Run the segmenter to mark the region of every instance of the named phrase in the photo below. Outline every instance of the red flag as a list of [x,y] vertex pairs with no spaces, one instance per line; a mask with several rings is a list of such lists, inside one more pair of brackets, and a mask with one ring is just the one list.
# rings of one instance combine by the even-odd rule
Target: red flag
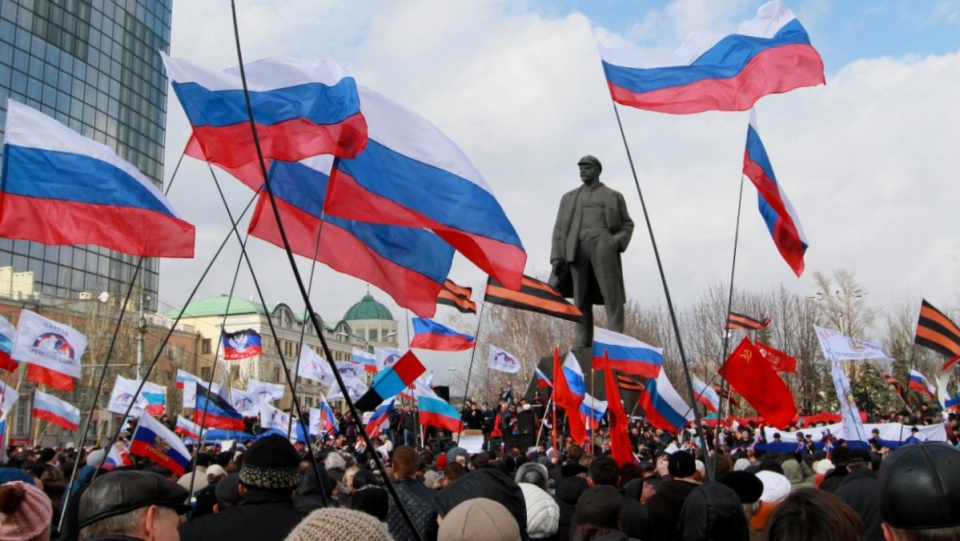
[[611,450],[612,458],[621,466],[635,461],[629,435],[629,417],[621,401],[619,390],[611,368],[608,368],[604,371],[608,404],[607,410],[611,441]]
[[579,411],[579,406],[583,399],[571,391],[561,366],[559,348],[555,348],[554,353],[554,398],[555,404],[565,410],[571,436],[577,444],[583,444],[586,440],[586,427],[585,422]]
[[764,359],[748,338],[744,338],[719,371],[737,392],[770,424],[779,428],[786,427],[797,414],[796,404],[788,387],[777,375],[773,367]]
[[797,360],[785,353],[757,340],[754,345],[757,350],[763,358],[770,362],[775,371],[780,372],[784,372],[795,373]]

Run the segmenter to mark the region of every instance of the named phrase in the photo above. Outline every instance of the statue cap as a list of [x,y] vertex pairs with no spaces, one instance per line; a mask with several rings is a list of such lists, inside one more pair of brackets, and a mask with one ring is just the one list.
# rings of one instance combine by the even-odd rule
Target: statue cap
[[578,165],[585,163],[591,163],[595,165],[602,172],[602,165],[599,160],[595,157],[591,155],[587,155],[578,160]]

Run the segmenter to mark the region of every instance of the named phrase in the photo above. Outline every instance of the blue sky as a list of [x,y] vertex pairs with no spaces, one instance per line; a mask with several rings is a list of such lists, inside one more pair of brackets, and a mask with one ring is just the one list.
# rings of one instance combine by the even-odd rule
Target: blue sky
[[[543,2],[410,0],[405,2],[238,0],[242,44],[247,61],[277,55],[336,59],[349,65],[360,82],[418,111],[458,143],[496,193],[528,250],[527,274],[544,276],[549,270],[549,240],[561,194],[579,185],[576,161],[583,154],[596,154],[604,163],[603,181],[626,195],[630,212],[637,224],[644,222],[597,55],[596,43],[673,50],[695,29],[735,32],[739,22],[753,18],[761,2],[730,0]],[[763,98],[757,105],[761,134],[779,180],[796,208],[810,243],[805,274],[798,280],[778,255],[756,210],[755,191],[748,185],[744,197],[736,287],[762,292],[782,287],[804,295],[813,290],[813,271],[853,270],[877,307],[902,302],[917,307],[922,296],[945,310],[960,305],[960,227],[956,220],[956,173],[960,168],[960,109],[955,106],[960,80],[960,1],[834,2],[812,0],[789,2],[825,59],[827,85]],[[728,281],[747,113],[711,113],[677,116],[620,108],[675,304],[690,305],[710,286]],[[187,219],[198,223],[197,259],[162,262],[161,303],[178,306],[228,230],[226,215],[206,168],[188,157],[169,196]],[[237,63],[228,2],[175,2],[171,54],[219,70]],[[665,302],[647,233],[639,226],[624,257],[628,295],[651,305]],[[269,301],[302,306],[285,259],[277,249],[251,240],[251,250]],[[367,291],[363,282],[320,268],[313,302],[325,317],[335,320]],[[190,129],[171,91],[166,163],[176,164]],[[231,246],[200,291],[201,297],[227,293],[238,250]],[[478,289],[486,277],[459,256],[450,278]],[[251,192],[236,183],[225,186],[234,213],[248,201]],[[250,279],[242,277],[236,294],[247,299],[254,292]],[[402,314],[381,291],[373,295]],[[309,263],[300,259],[301,274],[308,275]]]

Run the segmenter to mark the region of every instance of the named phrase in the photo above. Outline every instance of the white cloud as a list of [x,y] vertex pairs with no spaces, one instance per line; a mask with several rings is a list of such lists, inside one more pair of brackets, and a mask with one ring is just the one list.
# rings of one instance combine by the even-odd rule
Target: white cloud
[[[245,59],[285,54],[334,58],[350,64],[360,82],[399,100],[435,123],[461,146],[499,196],[529,252],[528,274],[545,274],[549,268],[549,240],[560,195],[578,185],[576,159],[590,152],[604,162],[603,181],[625,194],[638,229],[624,258],[628,294],[652,303],[663,303],[663,294],[638,199],[595,47],[599,39],[635,40],[592,25],[584,15],[540,16],[505,3],[417,2],[391,3],[278,2],[240,2]],[[879,306],[904,292],[952,302],[960,236],[955,218],[958,113],[954,95],[960,83],[960,53],[934,57],[865,59],[839,68],[827,85],[764,98],[758,105],[760,130],[778,177],[794,204],[810,241],[805,277],[798,281],[779,256],[756,211],[756,193],[748,181],[744,192],[736,288],[765,289],[783,284],[798,292],[810,290],[812,270],[853,269]],[[747,113],[714,113],[678,117],[619,108],[675,303],[693,302],[707,285],[728,282]],[[226,216],[206,168],[187,157],[170,196],[176,206],[199,227],[197,257],[194,261],[164,261],[160,299],[170,304],[180,304],[225,233]],[[175,5],[172,53],[212,68],[236,62],[229,12],[222,3],[194,2]],[[742,1],[677,3],[646,18],[654,23],[637,31],[677,37],[697,27],[734,25],[720,16]],[[302,306],[283,252],[253,239],[251,249],[268,301]],[[319,266],[312,296],[316,309],[328,317],[338,317],[367,290],[363,283]],[[235,240],[201,290],[200,297],[226,293],[238,258]],[[181,108],[171,94],[168,139],[168,176],[188,132]],[[478,270],[458,257],[451,278],[475,287],[485,279]],[[249,190],[220,174],[235,210],[250,196]],[[236,294],[247,298],[253,291],[247,278]],[[310,265],[299,259],[305,278]],[[693,14],[703,8],[709,21]]]

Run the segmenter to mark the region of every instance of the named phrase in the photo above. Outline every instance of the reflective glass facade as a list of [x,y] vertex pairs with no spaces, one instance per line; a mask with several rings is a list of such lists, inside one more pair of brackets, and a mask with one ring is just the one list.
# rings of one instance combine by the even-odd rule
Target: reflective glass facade
[[[167,84],[158,50],[169,51],[172,0],[0,0],[0,134],[4,125],[8,98],[38,109],[84,135],[111,147],[119,156],[133,164],[157,185],[162,186]],[[0,239],[0,267],[13,267],[13,272],[34,271],[34,290],[49,296],[76,298],[81,291],[97,295],[104,291],[116,298],[125,296],[138,259],[95,246],[46,246],[26,241]],[[145,262],[144,286],[150,298],[148,309],[155,309],[158,286],[158,263],[155,259]]]

